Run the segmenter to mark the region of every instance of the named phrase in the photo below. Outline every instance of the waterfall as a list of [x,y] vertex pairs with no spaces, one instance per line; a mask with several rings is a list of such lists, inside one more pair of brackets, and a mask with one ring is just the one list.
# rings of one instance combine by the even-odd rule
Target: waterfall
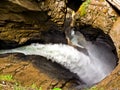
[[9,53],[22,53],[26,55],[38,55],[46,57],[47,59],[60,64],[71,71],[72,72],[78,75],[81,81],[82,80],[85,84],[86,82],[86,85],[90,86],[99,82],[107,76],[114,68],[116,66],[115,61],[115,56],[112,55],[111,52],[109,54],[109,50],[102,48],[99,45],[98,47],[94,45],[89,44],[89,46],[87,48],[88,54],[83,53],[82,51],[78,50],[75,48],[71,46],[63,44],[42,44],[34,43],[32,44],[27,46],[23,46],[18,48],[7,50],[0,50],[0,54]]

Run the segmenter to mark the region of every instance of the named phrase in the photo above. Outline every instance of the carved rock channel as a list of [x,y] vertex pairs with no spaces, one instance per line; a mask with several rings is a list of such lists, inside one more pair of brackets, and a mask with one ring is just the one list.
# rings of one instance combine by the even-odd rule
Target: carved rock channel
[[[68,7],[66,7],[66,0],[0,0],[0,49],[14,48],[15,47],[21,46],[35,42],[44,43],[67,43],[63,30],[63,27],[66,15],[66,9],[68,9],[67,16],[68,14],[69,17],[73,10],[72,11],[71,5],[73,8],[74,4],[73,3]],[[52,63],[44,58],[39,56],[24,56],[26,55],[15,53],[17,54],[10,54],[0,55],[0,75],[3,74],[12,74],[14,79],[19,82],[24,86],[29,86],[33,84],[34,82],[37,86],[41,86],[44,90],[50,90],[51,88],[58,87],[62,88],[64,90],[70,90],[71,87],[75,87],[78,83],[74,75],[59,65],[55,63]],[[105,0],[91,0],[91,2],[86,9],[87,11],[85,15],[80,17],[79,12],[76,13],[76,23],[80,25],[84,25],[88,24],[93,26],[94,27],[98,27],[104,31],[104,33],[105,33],[111,37],[116,47],[118,55],[118,58],[120,58],[120,18],[118,12],[113,9]],[[102,88],[105,90],[112,90],[114,89],[119,90],[120,88],[120,64],[118,64],[118,65],[114,71],[107,77],[96,86],[98,90]],[[13,90],[14,81],[12,82],[8,82],[4,83],[0,82],[0,85],[2,85],[3,90]]]

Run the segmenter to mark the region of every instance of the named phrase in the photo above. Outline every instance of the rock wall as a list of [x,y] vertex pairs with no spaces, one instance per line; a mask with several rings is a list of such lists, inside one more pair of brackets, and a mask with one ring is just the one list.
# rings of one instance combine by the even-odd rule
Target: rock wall
[[[44,36],[43,33],[45,33],[40,31],[43,31],[56,30],[60,31],[61,30],[60,27],[61,26],[63,25],[64,21],[66,6],[65,1],[63,0],[62,1],[54,0],[39,1],[35,0],[1,0],[0,3],[0,42],[1,40],[0,44],[1,44],[0,48],[13,47],[17,47],[15,46],[21,45],[31,40],[35,41],[41,41],[47,40],[43,38],[46,37],[47,39],[47,36]],[[62,38],[63,42],[65,42],[65,38],[64,41]],[[60,33],[62,33],[61,31]]]
[[[104,32],[105,33],[111,37],[114,43],[114,44],[116,47],[118,55],[119,60],[120,58],[120,18],[119,13],[120,11],[115,9],[116,8],[114,8],[107,2],[105,1],[107,0],[90,0],[92,1],[88,4],[87,5],[86,9],[85,10],[87,11],[82,11],[79,9],[76,14],[76,24],[79,23],[78,25],[82,25],[89,24],[93,26],[93,27],[97,27],[103,30]],[[107,90],[111,90],[115,89],[118,90],[120,89],[120,83],[119,85],[120,77],[120,64],[118,61],[118,65],[116,69],[107,77],[101,82],[97,85],[92,88],[94,88],[98,90],[102,90],[100,89]],[[81,16],[81,12],[85,12],[85,14]],[[83,4],[82,8],[86,7]]]

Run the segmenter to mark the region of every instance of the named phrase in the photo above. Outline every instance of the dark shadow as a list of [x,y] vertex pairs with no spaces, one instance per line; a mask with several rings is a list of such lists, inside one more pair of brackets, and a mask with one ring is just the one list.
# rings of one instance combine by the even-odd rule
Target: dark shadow
[[18,46],[18,43],[14,41],[6,40],[0,40],[0,49],[10,49]]
[[83,3],[83,0],[68,0],[67,5],[67,7],[71,8],[72,10],[77,11],[82,3]]

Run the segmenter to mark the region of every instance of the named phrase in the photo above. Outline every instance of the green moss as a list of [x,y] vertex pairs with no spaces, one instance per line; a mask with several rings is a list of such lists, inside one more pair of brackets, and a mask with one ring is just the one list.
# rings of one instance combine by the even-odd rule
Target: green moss
[[87,0],[84,2],[83,3],[80,7],[78,11],[80,12],[80,16],[84,16],[85,15],[87,11],[86,10],[88,6],[89,5],[91,0]]
[[42,90],[42,87],[37,87],[36,84],[32,84],[31,88],[37,90]]
[[101,87],[102,88],[99,88],[95,86],[94,86],[89,89],[83,89],[86,90],[105,90],[105,89]]
[[[0,81],[7,81],[5,82],[9,81],[8,82],[14,81],[15,82],[10,84],[13,85],[13,90],[43,90],[41,86],[38,87],[34,82],[32,85],[25,87],[27,86],[23,86],[15,80],[14,80],[12,75],[10,74],[6,74],[8,75],[0,75]],[[59,88],[52,88],[54,89],[50,89],[53,90],[63,90]],[[4,89],[4,88],[1,84],[0,86],[0,90]]]
[[61,90],[63,89],[57,88],[53,88],[53,90]]
[[32,84],[32,85],[27,87],[25,86],[20,85],[22,84],[16,83],[14,86],[14,90],[43,90],[42,87],[37,87],[36,84]]
[[[30,90],[28,89],[35,90],[43,90],[42,87],[37,87],[36,84],[32,84],[32,85],[28,87],[24,87],[19,84],[15,84],[14,86],[14,90]],[[53,90],[63,90],[59,88],[52,88],[54,89],[50,89]]]
[[3,81],[1,80],[6,81],[13,81],[13,76],[9,74],[7,75],[0,75],[0,80]]

